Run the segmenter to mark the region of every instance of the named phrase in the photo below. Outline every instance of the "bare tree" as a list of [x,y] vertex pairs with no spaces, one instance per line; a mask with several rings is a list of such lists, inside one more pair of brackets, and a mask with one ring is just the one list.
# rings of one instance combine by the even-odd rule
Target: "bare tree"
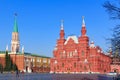
[[[106,10],[108,13],[110,17],[110,19],[115,20],[120,20],[120,0],[116,0],[115,5],[114,2],[106,1],[103,5],[103,6]],[[112,46],[113,55],[117,55],[116,56],[120,55],[120,24],[116,24],[114,28],[113,29],[112,28],[113,32],[111,39],[110,37],[109,40]]]
[[116,4],[110,3],[112,2],[106,1],[103,5],[103,7],[107,9],[106,10],[109,14],[111,19],[120,19],[120,1],[118,0],[117,1],[117,3]]

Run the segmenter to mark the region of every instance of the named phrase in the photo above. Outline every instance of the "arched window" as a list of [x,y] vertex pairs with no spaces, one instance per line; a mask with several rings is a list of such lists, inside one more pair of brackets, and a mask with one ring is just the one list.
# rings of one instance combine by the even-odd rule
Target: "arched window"
[[84,51],[82,49],[81,53],[83,57],[84,55]]
[[87,68],[88,67],[84,66],[84,70],[87,70]]
[[74,68],[76,68],[76,63],[74,63]]
[[64,67],[64,63],[62,63],[62,67]]

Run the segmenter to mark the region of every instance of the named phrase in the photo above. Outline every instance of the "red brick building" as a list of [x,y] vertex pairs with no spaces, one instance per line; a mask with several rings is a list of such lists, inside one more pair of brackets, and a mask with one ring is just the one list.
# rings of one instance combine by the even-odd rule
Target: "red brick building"
[[56,46],[53,52],[53,58],[51,58],[51,62],[50,67],[51,65],[51,71],[49,72],[54,73],[89,73],[87,72],[96,73],[101,73],[110,72],[111,68],[110,69],[111,58],[107,55],[104,54],[102,50],[99,46],[95,46],[94,42],[89,43],[89,38],[86,34],[87,32],[84,20],[84,17],[82,20],[82,23],[81,36],[78,37],[74,36],[68,36],[66,40],[65,38],[65,34],[63,26],[63,23],[61,23],[60,36],[58,40],[57,41]]
[[116,72],[120,73],[120,59],[119,55],[114,55],[116,56],[112,56],[111,69],[112,72]]

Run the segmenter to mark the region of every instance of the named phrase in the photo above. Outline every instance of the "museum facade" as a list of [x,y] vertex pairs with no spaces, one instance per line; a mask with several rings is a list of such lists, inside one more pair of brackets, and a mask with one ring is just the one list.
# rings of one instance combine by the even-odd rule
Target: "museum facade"
[[111,61],[111,56],[110,58],[111,53],[105,54],[99,46],[95,46],[94,42],[92,40],[90,43],[89,38],[86,33],[87,33],[86,25],[85,24],[84,18],[83,16],[82,21],[81,36],[78,37],[75,35],[68,36],[65,40],[65,34],[63,22],[61,23],[61,27],[59,37],[59,39],[57,39],[57,42],[55,47],[53,51],[53,58],[51,58],[50,68],[51,67],[50,73],[90,73],[88,72],[93,73],[101,73],[110,72],[111,70],[111,65],[110,67]]

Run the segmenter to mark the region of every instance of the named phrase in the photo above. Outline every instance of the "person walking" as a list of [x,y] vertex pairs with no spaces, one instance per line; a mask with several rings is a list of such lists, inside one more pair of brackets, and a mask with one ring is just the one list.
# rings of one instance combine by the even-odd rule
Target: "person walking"
[[16,70],[16,77],[19,77],[19,72],[20,71]]

